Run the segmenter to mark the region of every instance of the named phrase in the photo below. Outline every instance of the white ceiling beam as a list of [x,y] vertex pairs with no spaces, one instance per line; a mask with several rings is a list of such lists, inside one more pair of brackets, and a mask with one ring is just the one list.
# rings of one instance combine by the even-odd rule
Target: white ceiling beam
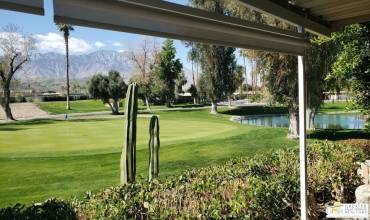
[[0,9],[10,10],[14,11],[27,13],[39,15],[44,15],[44,1],[42,0],[0,0]]
[[247,7],[266,14],[284,21],[292,25],[305,27],[305,30],[312,33],[325,36],[329,36],[332,31],[328,26],[322,24],[312,20],[291,10],[284,7],[272,1],[268,0],[238,0],[241,4]]
[[191,41],[229,46],[261,50],[274,51],[292,54],[303,54],[305,49],[310,45],[302,34],[297,33],[276,28],[265,25],[257,24],[235,18],[224,16],[185,6],[163,1],[153,0],[54,0],[54,18],[56,22],[61,22],[75,25],[141,34]]

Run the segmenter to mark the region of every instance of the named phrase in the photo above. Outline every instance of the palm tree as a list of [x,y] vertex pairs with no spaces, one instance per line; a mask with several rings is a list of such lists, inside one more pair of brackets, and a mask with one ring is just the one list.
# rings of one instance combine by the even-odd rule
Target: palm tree
[[72,31],[75,29],[70,25],[69,25],[61,23],[57,23],[57,26],[60,32],[63,32],[64,36],[65,43],[66,57],[66,97],[66,109],[68,110],[72,109],[70,108],[69,93],[69,88],[70,90],[69,81],[69,39],[70,31]]
[[[247,54],[246,56],[246,51],[242,49],[240,49],[239,52],[239,56],[243,58],[244,73],[245,77],[245,81],[246,91],[248,95],[248,84],[247,73],[246,64],[246,60]],[[243,86],[242,85],[242,89],[241,91],[243,90]]]

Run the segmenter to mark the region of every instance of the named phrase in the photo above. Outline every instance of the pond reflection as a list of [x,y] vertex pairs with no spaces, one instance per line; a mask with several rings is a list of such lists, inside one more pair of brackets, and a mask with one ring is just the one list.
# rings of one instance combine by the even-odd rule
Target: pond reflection
[[[364,129],[365,120],[363,115],[355,114],[316,114],[314,121],[314,127],[320,129]],[[260,115],[258,116],[248,116],[242,119],[242,124],[261,126],[280,127],[289,127],[289,120],[288,115]]]

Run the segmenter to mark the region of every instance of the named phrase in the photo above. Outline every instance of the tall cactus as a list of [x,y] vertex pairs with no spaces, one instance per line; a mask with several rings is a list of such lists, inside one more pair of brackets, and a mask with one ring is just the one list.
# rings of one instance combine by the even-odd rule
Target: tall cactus
[[124,129],[124,143],[121,157],[120,166],[121,171],[120,176],[121,184],[126,184],[135,180],[136,168],[136,139],[137,121],[138,99],[138,88],[136,82],[129,85],[126,96],[125,116]]
[[160,146],[159,129],[159,121],[157,116],[152,116],[150,121],[149,132],[150,137],[149,142],[149,181],[150,181],[154,178],[158,178],[159,168],[159,150]]

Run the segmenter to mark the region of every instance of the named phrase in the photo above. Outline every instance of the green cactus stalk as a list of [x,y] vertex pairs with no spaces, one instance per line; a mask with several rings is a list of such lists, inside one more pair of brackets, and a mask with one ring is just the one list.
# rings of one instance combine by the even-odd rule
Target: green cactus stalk
[[125,116],[124,129],[124,142],[123,149],[121,157],[120,166],[121,171],[120,176],[121,184],[125,184],[133,182],[135,180],[136,168],[136,139],[137,121],[138,99],[138,88],[136,82],[129,85],[126,96]]
[[159,150],[160,146],[159,129],[159,121],[157,116],[152,116],[150,121],[149,132],[150,137],[149,142],[149,181],[153,181],[151,180],[158,177],[159,169]]

